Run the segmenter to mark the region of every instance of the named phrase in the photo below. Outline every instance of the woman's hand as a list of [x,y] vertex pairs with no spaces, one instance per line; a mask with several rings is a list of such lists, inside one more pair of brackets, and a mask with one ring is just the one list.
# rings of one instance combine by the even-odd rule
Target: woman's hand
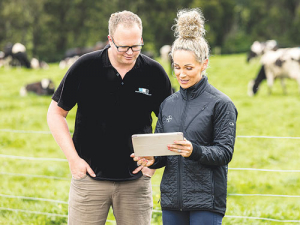
[[179,153],[180,155],[184,157],[188,157],[192,154],[193,148],[193,147],[192,143],[184,138],[184,140],[182,141],[174,141],[174,144],[168,145],[168,150]]
[[141,157],[136,157],[133,152],[130,156],[131,157],[132,157],[135,162],[136,160],[138,167],[132,172],[135,174],[142,170],[145,167],[151,166],[154,162],[155,160],[153,156]]

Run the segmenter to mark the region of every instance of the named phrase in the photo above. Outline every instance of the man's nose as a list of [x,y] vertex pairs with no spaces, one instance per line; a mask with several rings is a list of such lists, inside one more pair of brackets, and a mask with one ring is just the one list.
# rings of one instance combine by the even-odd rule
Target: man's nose
[[129,47],[129,48],[126,53],[126,54],[130,55],[133,54],[133,51],[131,47]]

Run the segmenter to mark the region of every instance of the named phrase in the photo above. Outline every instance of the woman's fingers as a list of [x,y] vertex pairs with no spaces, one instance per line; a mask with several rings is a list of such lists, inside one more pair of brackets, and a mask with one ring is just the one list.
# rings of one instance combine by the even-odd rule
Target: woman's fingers
[[174,144],[169,145],[167,146],[169,150],[174,152],[178,153],[184,157],[189,157],[191,155],[193,148],[191,142],[185,139],[182,141],[174,141]]

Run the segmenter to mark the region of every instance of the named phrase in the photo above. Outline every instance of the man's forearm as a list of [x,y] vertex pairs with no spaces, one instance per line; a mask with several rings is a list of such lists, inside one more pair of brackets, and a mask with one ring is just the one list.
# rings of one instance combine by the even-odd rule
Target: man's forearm
[[67,122],[65,117],[67,114],[67,112],[63,115],[57,111],[55,107],[52,104],[56,104],[53,101],[50,106],[48,111],[47,118],[48,125],[53,136],[55,140],[64,153],[66,157],[69,162],[79,157],[77,153],[70,134]]

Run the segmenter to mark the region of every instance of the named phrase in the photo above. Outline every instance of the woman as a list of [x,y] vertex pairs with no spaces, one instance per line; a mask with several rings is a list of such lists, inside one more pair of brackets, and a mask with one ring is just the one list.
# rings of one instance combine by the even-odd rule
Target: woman
[[234,148],[236,129],[237,110],[231,100],[224,94],[209,84],[205,73],[208,63],[209,46],[203,37],[205,33],[203,16],[199,8],[190,10],[182,10],[178,12],[175,28],[175,34],[177,38],[173,44],[171,54],[174,64],[174,71],[180,86],[180,90],[167,98],[161,105],[155,133],[172,132],[183,132],[185,139],[167,146],[169,150],[181,154],[177,156],[143,157],[132,157],[141,165],[138,169],[148,166],[153,169],[165,167],[161,185],[161,201],[163,225],[209,225],[222,224],[222,219],[226,210],[227,178],[228,164],[232,158]]

